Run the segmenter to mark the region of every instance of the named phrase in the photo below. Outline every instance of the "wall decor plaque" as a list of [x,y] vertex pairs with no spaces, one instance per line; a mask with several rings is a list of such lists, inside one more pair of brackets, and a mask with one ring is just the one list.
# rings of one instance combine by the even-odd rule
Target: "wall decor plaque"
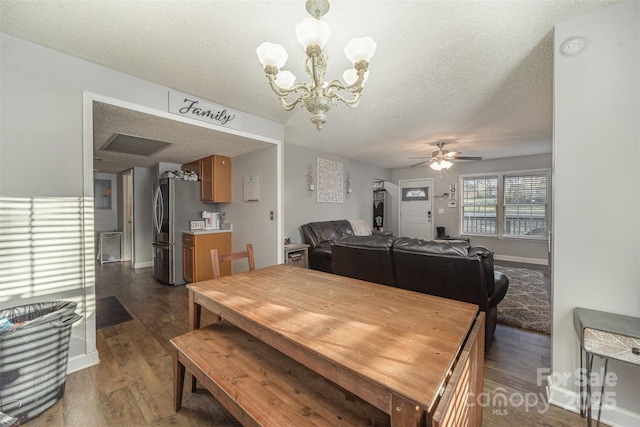
[[343,163],[317,158],[317,202],[338,203],[342,203],[344,186],[343,179]]

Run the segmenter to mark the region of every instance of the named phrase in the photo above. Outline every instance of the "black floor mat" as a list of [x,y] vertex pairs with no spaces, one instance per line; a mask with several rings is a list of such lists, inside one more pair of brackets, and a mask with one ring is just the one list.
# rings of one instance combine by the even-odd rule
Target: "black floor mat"
[[114,295],[109,297],[101,298],[96,300],[96,328],[99,329],[119,324],[133,319],[117,298]]

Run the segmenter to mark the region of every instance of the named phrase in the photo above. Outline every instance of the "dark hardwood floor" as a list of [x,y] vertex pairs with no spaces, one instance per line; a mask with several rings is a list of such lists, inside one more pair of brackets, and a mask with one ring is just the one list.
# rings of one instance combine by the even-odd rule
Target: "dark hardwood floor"
[[[239,424],[203,389],[194,394],[185,391],[183,407],[177,414],[173,410],[172,366],[170,338],[188,331],[187,312],[188,293],[184,286],[172,287],[161,284],[154,279],[150,269],[132,270],[128,262],[96,265],[96,297],[116,296],[132,316],[134,320],[97,330],[97,344],[101,361],[99,365],[68,375],[65,396],[51,408],[27,425],[34,426],[85,427],[120,426],[234,426]],[[484,407],[483,426],[584,426],[587,422],[577,414],[547,404],[544,386],[537,383],[537,370],[550,366],[550,336],[499,325],[492,345],[485,358],[484,394],[477,399]],[[204,312],[204,322],[211,321],[212,317]]]

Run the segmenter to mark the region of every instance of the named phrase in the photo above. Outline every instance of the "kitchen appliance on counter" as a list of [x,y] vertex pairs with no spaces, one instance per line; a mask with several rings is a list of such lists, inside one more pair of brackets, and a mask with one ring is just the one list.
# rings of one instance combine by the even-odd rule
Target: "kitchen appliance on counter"
[[201,201],[201,182],[177,180],[169,178],[162,178],[154,183],[153,194],[153,253],[154,275],[157,280],[172,285],[178,285],[186,283],[183,277],[182,237],[178,230],[183,229],[187,231],[190,227],[190,221],[200,217],[200,212],[211,208],[212,204],[206,204]]
[[220,212],[202,211],[201,215],[205,222],[205,229],[212,230],[212,229],[216,230],[220,229],[221,221]]

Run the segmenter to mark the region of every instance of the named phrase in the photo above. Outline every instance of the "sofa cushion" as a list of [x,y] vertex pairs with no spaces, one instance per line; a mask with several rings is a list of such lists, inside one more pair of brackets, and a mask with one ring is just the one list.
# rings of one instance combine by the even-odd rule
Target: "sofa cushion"
[[355,247],[366,249],[374,249],[389,250],[392,246],[395,239],[393,236],[374,235],[368,236],[360,236],[355,235],[351,236],[346,236],[338,240],[335,245]]
[[318,243],[333,242],[344,236],[353,234],[350,224],[347,220],[339,220],[337,221],[326,221],[309,223],[308,225],[315,236]]
[[391,236],[347,236],[340,239],[335,243],[331,245],[332,251],[333,273],[339,275],[350,277],[371,282],[393,286],[395,282],[391,256],[391,249],[395,238]]
[[353,235],[353,230],[348,220],[336,220],[330,222],[333,224],[336,231],[337,237],[336,239],[331,239],[331,241],[335,241],[340,238],[345,237],[343,236]]
[[394,250],[407,251],[415,253],[421,253],[441,255],[467,256],[469,253],[470,243],[463,240],[456,240],[446,241],[442,240],[438,241],[429,241],[421,239],[401,237],[394,242]]

